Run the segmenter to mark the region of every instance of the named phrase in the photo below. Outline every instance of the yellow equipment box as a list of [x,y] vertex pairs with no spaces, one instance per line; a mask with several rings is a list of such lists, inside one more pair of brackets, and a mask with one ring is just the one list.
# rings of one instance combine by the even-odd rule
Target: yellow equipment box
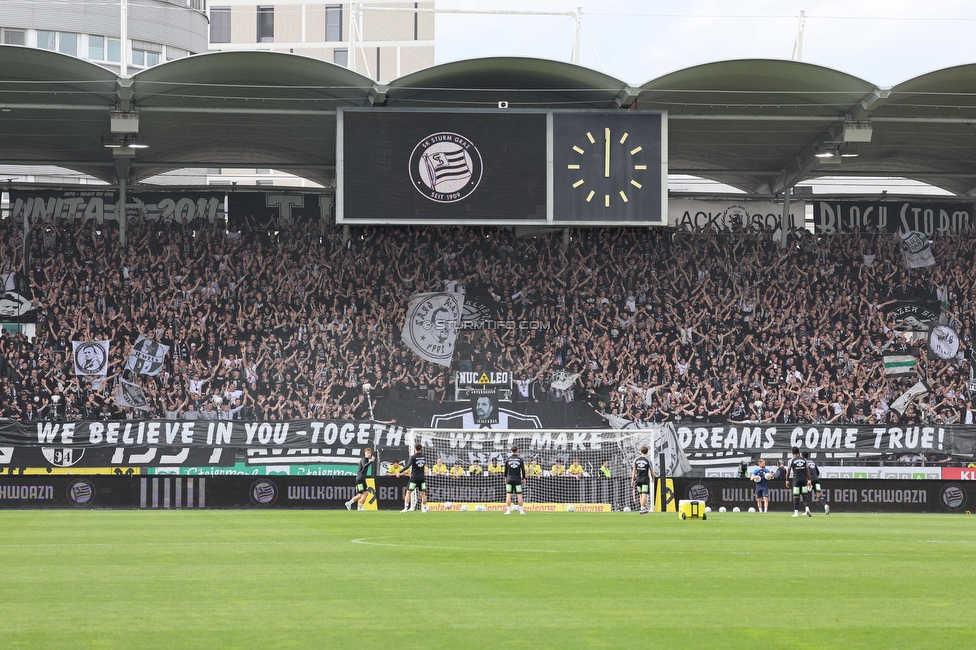
[[679,517],[683,520],[690,519],[699,519],[704,520],[707,518],[705,510],[705,502],[697,500],[680,500],[678,506]]

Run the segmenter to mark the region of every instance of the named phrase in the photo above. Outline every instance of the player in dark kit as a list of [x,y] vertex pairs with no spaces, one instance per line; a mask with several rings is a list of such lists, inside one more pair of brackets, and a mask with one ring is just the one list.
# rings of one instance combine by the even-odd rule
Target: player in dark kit
[[511,454],[505,464],[506,488],[506,504],[505,515],[510,514],[513,493],[517,494],[518,509],[521,514],[525,514],[524,508],[523,483],[526,476],[525,464],[518,454],[518,449],[515,445],[510,448]]
[[653,465],[651,461],[647,456],[649,450],[647,446],[642,446],[640,450],[641,456],[635,459],[632,474],[632,485],[637,491],[639,495],[640,510],[640,514],[648,514],[647,502],[650,491],[651,480],[654,478]]
[[802,497],[805,507],[806,516],[812,516],[809,506],[809,494],[812,488],[812,482],[809,468],[806,460],[800,454],[798,447],[794,446],[791,450],[792,456],[788,464],[787,475],[787,487],[792,487],[794,507],[793,517],[799,517],[799,505]]
[[347,510],[351,510],[353,504],[358,504],[357,510],[363,510],[370,493],[367,487],[366,480],[374,461],[371,448],[366,448],[364,452],[364,456],[359,463],[355,486],[356,494],[353,498],[345,503]]
[[[409,511],[410,507],[410,500],[413,490],[419,490],[421,496],[422,508],[422,512],[428,512],[425,475],[426,463],[420,442],[414,445],[415,454],[411,455],[404,469],[409,471],[409,480],[408,487],[405,493],[403,513]],[[400,472],[397,476],[402,476],[404,472]]]
[[824,497],[820,482],[820,471],[815,462],[810,460],[810,453],[805,451],[801,454],[807,461],[807,465],[810,473],[815,500],[823,503],[824,511],[825,516],[830,514],[830,508]]

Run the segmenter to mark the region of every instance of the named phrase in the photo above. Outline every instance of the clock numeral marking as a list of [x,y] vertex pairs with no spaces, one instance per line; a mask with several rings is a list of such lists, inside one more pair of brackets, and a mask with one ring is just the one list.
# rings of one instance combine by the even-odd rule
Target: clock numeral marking
[[573,149],[575,151],[579,154],[584,154],[584,150],[577,146],[574,146]]
[[573,170],[578,170],[580,169],[580,165],[578,164],[569,164],[566,169]]
[[619,193],[624,203],[628,203],[628,199],[625,193],[621,190]]
[[605,196],[605,207],[609,208],[610,206],[610,196],[611,195],[607,194]]
[[630,183],[632,185],[640,189],[642,188],[642,185],[635,180],[631,180]]
[[647,169],[647,165],[635,165],[634,169],[637,170],[645,170]]
[[596,192],[591,190],[587,196],[585,200],[587,201],[585,202],[591,202],[591,201],[595,194],[595,193]]
[[619,144],[624,144],[627,139],[629,135],[629,133],[625,132],[622,136],[619,141]]
[[587,132],[586,135],[588,139],[591,144],[595,144],[595,139],[591,132]]
[[605,130],[605,177],[608,178],[610,177],[610,129],[608,126]]
[[630,151],[630,154],[633,155],[641,151],[642,151],[642,146],[638,146]]
[[580,181],[575,182],[572,186],[573,188],[577,188],[578,187],[584,183],[584,180],[582,179],[578,180]]

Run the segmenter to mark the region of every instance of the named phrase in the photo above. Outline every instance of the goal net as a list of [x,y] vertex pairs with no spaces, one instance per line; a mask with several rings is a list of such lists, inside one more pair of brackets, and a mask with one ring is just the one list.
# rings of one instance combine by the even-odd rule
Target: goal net
[[[658,453],[674,456],[672,439],[664,425],[651,428],[628,430],[501,430],[411,429],[407,435],[408,444],[421,443],[427,462],[428,502],[432,509],[443,509],[446,502],[454,509],[503,509],[506,496],[503,466],[514,444],[526,465],[527,477],[523,485],[526,511],[603,511],[636,509],[638,502],[631,481],[633,463],[643,445],[647,445],[656,471],[659,475]],[[669,474],[673,474],[675,469],[667,458]],[[653,493],[648,502],[653,505]]]

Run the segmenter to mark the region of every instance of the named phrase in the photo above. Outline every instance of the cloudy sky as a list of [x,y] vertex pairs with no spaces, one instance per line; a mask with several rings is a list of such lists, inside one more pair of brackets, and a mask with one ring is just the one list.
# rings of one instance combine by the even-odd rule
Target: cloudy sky
[[[791,0],[743,0],[734,3],[723,0],[687,0],[681,3],[647,0],[435,0],[439,9],[471,9],[570,12],[580,5],[583,11],[582,64],[636,85],[669,72],[702,63],[735,58],[791,58],[801,8],[807,16],[802,60],[834,68],[886,87],[942,67],[976,62],[976,3],[971,0],[848,0],[844,2],[795,2]],[[438,63],[483,56],[518,55],[569,61],[574,23],[570,16],[502,16],[438,14],[436,18],[436,58]]]

